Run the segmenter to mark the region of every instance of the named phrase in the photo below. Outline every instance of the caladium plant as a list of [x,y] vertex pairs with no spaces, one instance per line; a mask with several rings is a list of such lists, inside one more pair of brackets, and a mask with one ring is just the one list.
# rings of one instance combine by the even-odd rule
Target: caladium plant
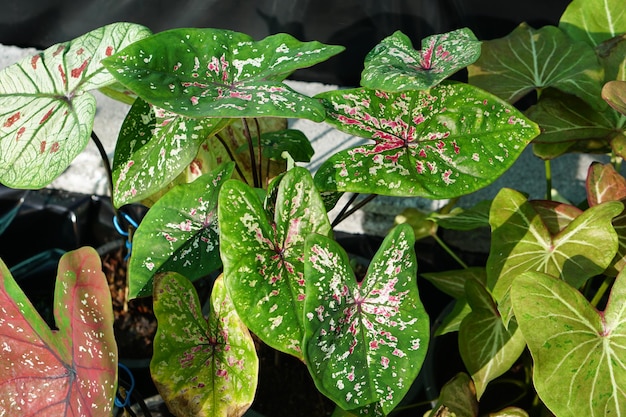
[[15,282],[6,266],[0,261],[0,344],[2,348],[0,356],[0,415],[8,415],[107,416],[111,415],[117,382],[117,349],[113,333],[113,312],[108,284],[101,268],[100,258],[94,249],[86,247],[65,254],[60,260],[54,297],[54,317],[57,330],[51,329]]

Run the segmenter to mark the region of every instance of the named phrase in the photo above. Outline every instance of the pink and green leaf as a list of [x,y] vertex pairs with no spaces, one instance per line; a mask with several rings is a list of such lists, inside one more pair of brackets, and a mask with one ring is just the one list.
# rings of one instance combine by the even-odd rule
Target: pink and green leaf
[[117,348],[113,332],[113,314],[109,288],[101,266],[99,255],[91,248],[82,248],[65,254],[60,259],[54,297],[54,317],[57,330],[51,330],[38,313],[14,280],[5,265],[0,262],[0,346],[2,350],[0,361],[0,415],[106,416],[111,416],[117,381]]
[[476,62],[468,67],[470,83],[491,92],[509,102],[514,103],[531,92],[552,87],[576,96],[598,109],[606,108],[606,104],[601,100],[600,93],[604,79],[604,72],[592,47],[581,41],[574,41],[558,28],[553,26],[545,26],[536,30],[523,22],[507,36],[483,42],[481,56]]
[[621,114],[626,116],[626,81],[618,80],[612,80],[605,84],[602,89],[602,97],[610,106]]
[[176,273],[165,273],[154,277],[154,309],[158,322],[158,327],[154,342],[154,354],[149,367],[153,380],[170,411],[177,415],[215,417],[241,417],[252,403],[256,390],[258,374],[258,359],[251,335],[238,316],[221,277],[215,281],[211,296],[209,317],[205,318],[196,292],[190,281]]
[[269,197],[263,204],[255,190],[239,181],[231,180],[225,183],[219,195],[218,214],[220,229],[220,249],[224,266],[224,279],[237,310],[247,326],[267,344],[279,350],[302,358],[301,344],[303,333],[303,315],[305,292],[305,281],[303,260],[305,237],[312,233],[329,234],[331,229],[321,198],[313,183],[310,173],[304,168],[296,167],[286,173],[278,185],[275,202],[271,205]]
[[318,42],[301,42],[287,34],[273,35],[257,42],[247,35],[227,30],[186,28],[164,31],[135,43],[119,53],[104,61],[105,65],[118,80],[151,104],[175,113],[190,117],[213,117],[224,118],[259,117],[263,116],[307,118],[316,121],[324,121],[324,111],[317,101],[296,92],[281,81],[298,69],[308,67],[323,61],[342,51],[343,47],[323,44]]
[[218,269],[221,265],[219,249],[219,235],[217,209],[218,193],[225,181],[229,179],[233,170],[233,164],[229,163],[214,172],[202,175],[190,184],[181,184],[173,188],[157,201],[145,216],[133,236],[133,249],[128,266],[129,298],[150,295],[153,287],[152,279],[156,273],[170,271],[180,273],[192,281],[199,279]]
[[525,272],[512,282],[511,297],[515,315],[533,358],[534,364],[533,380],[537,393],[546,406],[556,415],[564,417],[623,415],[626,411],[626,365],[624,361],[624,347],[626,343],[626,319],[624,306],[626,301],[625,280],[624,273],[620,274],[615,281],[605,311],[599,311],[587,301],[579,291],[562,281],[540,272]]
[[317,95],[328,111],[327,122],[348,134],[370,139],[375,142],[343,151],[332,156],[320,167],[316,176],[316,184],[322,191],[344,191],[399,196],[419,196],[431,198],[451,198],[472,192],[489,184],[509,168],[530,141],[539,134],[539,128],[514,108],[491,94],[466,84],[448,84],[434,87],[428,91],[411,91],[391,93],[363,88],[331,91]]
[[307,365],[319,390],[347,411],[376,403],[386,415],[400,402],[419,372],[425,356],[429,338],[429,319],[420,300],[416,281],[417,267],[412,229],[407,225],[398,225],[388,234],[372,261],[362,282],[356,280],[346,253],[335,241],[320,235],[312,235],[307,238],[305,253],[305,270],[306,282],[304,355]]
[[111,85],[115,80],[100,63],[103,58],[116,52],[135,41],[149,35],[149,31],[142,26],[128,23],[116,23],[95,30],[70,41],[52,46],[44,51],[5,68],[0,74],[0,182],[10,187],[36,189],[46,186],[62,173],[85,147],[90,137],[96,110],[95,97],[87,91]]
[[422,40],[422,50],[415,50],[410,39],[399,30],[383,40],[365,57],[365,66],[361,78],[361,85],[368,88],[390,91],[421,90],[431,88],[459,70],[476,61],[480,55],[480,43],[470,29],[464,28],[447,33],[432,35]]
[[210,136],[223,128],[227,120],[203,118],[197,119],[177,115],[152,106],[141,99],[137,99],[129,111],[122,125],[116,146],[113,167],[113,202],[116,207],[143,200],[162,190],[187,168],[194,159],[200,147]]

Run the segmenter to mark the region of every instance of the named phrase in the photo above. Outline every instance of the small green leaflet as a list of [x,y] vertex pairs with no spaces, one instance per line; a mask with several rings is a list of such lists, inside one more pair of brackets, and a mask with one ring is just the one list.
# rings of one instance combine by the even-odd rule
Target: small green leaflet
[[322,200],[314,185],[309,171],[301,167],[294,167],[283,176],[277,187],[262,203],[256,190],[237,180],[226,181],[219,195],[218,214],[220,229],[220,250],[224,268],[224,279],[236,308],[246,325],[269,346],[302,359],[303,311],[305,295],[305,281],[303,259],[305,237],[312,233],[330,235],[331,229]]
[[624,360],[626,352],[626,321],[625,310],[626,300],[625,273],[620,274],[615,281],[606,308],[603,312],[597,310],[574,288],[562,281],[542,273],[527,271],[513,281],[511,292],[512,305],[518,322],[534,360],[533,382],[539,397],[554,414],[560,417],[572,417],[587,416],[592,417],[625,415],[626,411],[626,364]]
[[36,55],[25,59],[0,71],[0,182],[14,188],[38,189],[46,186],[62,173],[85,147],[91,135],[96,108],[95,97],[87,92],[113,83],[114,79],[99,62],[133,42],[151,34],[144,26],[127,23],[116,23],[95,30],[71,41],[55,45]]
[[351,410],[374,404],[380,407],[385,415],[397,406],[418,374],[425,356],[429,339],[429,318],[420,301],[416,281],[417,268],[412,228],[407,225],[398,225],[388,234],[372,261],[363,282],[356,281],[346,253],[335,241],[320,235],[311,235],[307,238],[305,252],[305,272],[306,280],[304,357],[318,389],[344,409]]
[[161,32],[134,44],[103,62],[116,79],[151,104],[175,113],[191,117],[220,117],[231,118],[271,116],[307,118],[318,122],[324,120],[324,110],[317,101],[296,92],[281,81],[297,69],[307,67],[323,61],[342,51],[344,47],[327,45],[317,42],[301,42],[287,34],[272,35],[258,42],[245,34],[228,30],[184,28]]
[[154,299],[154,309],[158,322],[158,327],[154,342],[154,353],[150,366],[151,375],[168,407],[175,415],[225,417],[238,417],[243,415],[253,401],[257,385],[258,363],[254,342],[248,330],[237,315],[221,277],[216,280],[212,289],[209,319],[203,317],[198,296],[191,282],[177,273],[166,273],[155,276]]
[[423,90],[436,85],[459,70],[476,61],[480,55],[480,43],[469,28],[463,28],[448,33],[432,35],[422,40],[422,50],[414,50],[410,39],[399,30],[382,41],[365,57],[365,66],[361,78],[361,86],[388,91]]
[[369,144],[338,152],[323,163],[316,174],[315,183],[321,191],[342,191],[397,196],[418,196],[438,199],[451,198],[470,193],[489,184],[509,168],[530,141],[539,134],[539,128],[513,107],[487,92],[466,84],[442,84],[425,91],[411,91],[392,93],[367,89],[335,90],[317,95],[327,109],[328,115],[326,122],[349,134],[374,140],[374,144]]
[[97,417],[110,416],[113,410],[113,403],[117,382],[117,348],[113,331],[113,313],[109,288],[102,270],[100,258],[93,248],[85,247],[65,254],[60,258],[54,293],[54,318],[57,330],[51,330],[19,287],[4,264],[0,261],[0,345],[2,352],[0,359],[0,416],[74,416]]
[[217,206],[218,194],[224,182],[230,178],[233,170],[233,163],[229,163],[214,171],[201,176],[189,184],[181,184],[171,189],[152,206],[133,235],[133,249],[128,267],[129,293],[130,298],[149,295],[152,290],[152,278],[157,272],[172,271],[181,273],[193,281],[203,277],[219,268],[221,264],[219,249],[219,235],[217,219]]

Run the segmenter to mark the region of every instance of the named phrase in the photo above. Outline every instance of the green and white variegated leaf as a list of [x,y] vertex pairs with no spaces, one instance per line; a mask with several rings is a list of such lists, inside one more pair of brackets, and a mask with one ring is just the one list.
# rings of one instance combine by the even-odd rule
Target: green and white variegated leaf
[[225,183],[219,195],[218,214],[220,229],[220,248],[224,269],[225,282],[236,308],[245,324],[267,344],[283,352],[302,358],[303,317],[305,293],[305,281],[303,260],[305,237],[312,233],[329,234],[332,230],[321,199],[314,185],[310,173],[304,168],[296,167],[286,173],[279,183],[275,198],[275,205],[266,208],[259,198],[256,190],[239,181],[231,180]]
[[154,342],[154,353],[150,365],[151,376],[171,412],[175,415],[225,417],[241,417],[252,403],[256,391],[259,367],[254,342],[248,330],[239,318],[227,293],[221,277],[215,281],[211,295],[209,317],[204,319],[198,296],[191,282],[177,273],[168,273],[155,276],[154,309],[158,322],[158,327]]
[[10,187],[36,189],[46,186],[62,173],[85,147],[91,135],[96,108],[95,97],[87,91],[103,87],[114,82],[113,78],[100,63],[101,59],[116,52],[131,43],[148,35],[149,31],[142,26],[128,23],[116,23],[95,30],[73,40],[55,45],[31,57],[27,57],[0,72],[0,182]]
[[178,272],[193,281],[203,277],[219,268],[221,264],[219,249],[219,235],[217,209],[218,193],[224,182],[230,178],[234,165],[230,163],[219,169],[201,176],[191,183],[177,185],[156,202],[143,219],[133,236],[133,248],[128,266],[129,298],[150,295],[153,286],[152,279],[156,273],[169,271]]
[[521,332],[517,329],[517,325],[513,323],[506,328],[501,318],[495,302],[483,284],[474,279],[466,280],[465,289],[467,299],[472,309],[471,313],[464,318],[459,328],[459,351],[465,365],[475,383],[477,399],[480,399],[490,382],[510,369],[524,351],[526,344]]
[[621,34],[626,33],[626,15],[624,12],[624,3],[620,0],[572,0],[562,15],[559,22],[559,27],[571,38],[579,41],[583,41],[594,47],[607,40]]
[[160,191],[175,179],[194,159],[202,143],[210,136],[223,128],[226,123],[225,119],[193,118],[181,116],[152,106],[138,97],[129,111],[121,128],[116,146],[113,167],[113,200],[115,207],[140,201]]
[[418,51],[413,48],[411,40],[404,34],[399,31],[381,41],[365,58],[365,66],[361,78],[361,85],[368,88],[390,91],[421,90],[431,88],[459,70],[476,61],[480,55],[480,43],[470,29],[463,28],[448,33],[432,35],[422,40],[422,49]]
[[420,301],[416,281],[417,267],[412,229],[407,225],[398,225],[388,234],[372,261],[362,282],[356,280],[346,253],[335,241],[320,235],[312,235],[306,240],[305,261],[306,291],[305,310],[305,361],[319,390],[344,409],[351,410],[370,404],[378,403],[386,416],[403,398],[418,373],[425,356],[429,338],[429,318]]
[[605,310],[601,312],[595,309],[578,291],[562,281],[538,272],[527,272],[515,279],[512,285],[511,295],[513,307],[519,326],[526,340],[534,362],[533,380],[537,393],[546,406],[558,417],[601,416],[618,416],[626,414],[626,364],[624,360],[626,341],[626,293],[624,272],[618,276],[613,287]]
[[321,62],[342,51],[344,47],[328,45],[317,42],[301,42],[287,34],[276,34],[257,42],[247,35],[229,30],[185,28],[165,31],[135,43],[103,62],[116,79],[153,105],[175,113],[191,117],[294,117],[307,118],[318,122],[324,120],[324,111],[317,101],[296,92],[281,82],[295,70]]
[[581,286],[587,279],[603,272],[611,263],[617,250],[618,238],[611,222],[613,218],[622,212],[624,206],[619,202],[608,202],[587,209],[557,234],[552,235],[541,216],[533,206],[521,193],[504,187],[493,200],[490,215],[490,222],[492,229],[491,249],[487,264],[488,288],[492,288],[505,324],[511,319],[512,312],[510,308],[510,286],[516,277],[527,271],[539,271],[559,278],[576,287]]
[[513,103],[534,90],[552,87],[579,97],[596,108],[606,108],[600,96],[604,73],[592,47],[581,41],[573,41],[555,26],[545,26],[537,30],[524,23],[505,37],[483,42],[481,56],[476,62],[468,67],[470,83],[493,93],[509,102]]
[[317,95],[329,112],[326,122],[349,134],[371,139],[375,142],[339,152],[323,163],[316,175],[316,184],[322,191],[343,191],[398,196],[418,196],[443,199],[455,197],[472,192],[489,184],[509,168],[525,147],[539,132],[538,127],[511,106],[487,92],[466,84],[447,84],[434,87],[428,91],[412,91],[393,93],[367,89],[335,90]]

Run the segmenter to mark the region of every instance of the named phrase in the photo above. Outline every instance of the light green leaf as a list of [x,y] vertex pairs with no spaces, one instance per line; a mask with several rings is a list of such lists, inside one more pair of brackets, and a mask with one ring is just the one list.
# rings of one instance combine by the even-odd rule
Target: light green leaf
[[518,277],[512,284],[511,297],[516,317],[534,360],[533,381],[538,394],[547,407],[559,417],[600,416],[617,416],[626,414],[626,364],[624,360],[626,353],[626,291],[624,274],[619,275],[615,282],[605,312],[599,312],[575,289],[562,281],[541,273],[527,272]]
[[422,49],[418,51],[413,48],[411,41],[406,35],[399,31],[381,41],[365,58],[365,66],[361,78],[361,85],[368,88],[390,91],[420,90],[427,89],[436,85],[446,78],[475,61],[480,56],[480,43],[470,29],[465,28],[446,33],[432,35],[422,40]]
[[483,42],[481,56],[476,63],[468,67],[470,83],[493,93],[509,102],[513,103],[534,90],[552,87],[577,96],[597,108],[606,107],[600,96],[604,73],[598,61],[593,48],[583,42],[570,40],[561,30],[553,26],[546,26],[536,30],[524,23],[519,26],[506,37]]
[[46,186],[62,173],[85,147],[91,135],[96,108],[95,97],[87,91],[103,87],[114,82],[113,78],[100,63],[101,59],[116,52],[132,42],[149,35],[149,31],[142,26],[128,23],[116,23],[95,30],[73,40],[52,46],[44,51],[10,66],[0,72],[0,182],[10,187],[36,189]]
[[626,32],[626,15],[624,12],[624,4],[622,0],[572,0],[562,15],[559,22],[559,27],[572,39],[585,42],[594,47],[609,39]]
[[155,276],[154,299],[154,311],[158,321],[157,333],[154,342],[154,353],[150,365],[151,376],[170,411],[176,415],[223,417],[241,417],[252,403],[256,391],[259,367],[254,342],[248,330],[237,315],[221,278],[215,281],[211,295],[209,318],[203,317],[198,296],[191,282],[179,274],[172,272]]

